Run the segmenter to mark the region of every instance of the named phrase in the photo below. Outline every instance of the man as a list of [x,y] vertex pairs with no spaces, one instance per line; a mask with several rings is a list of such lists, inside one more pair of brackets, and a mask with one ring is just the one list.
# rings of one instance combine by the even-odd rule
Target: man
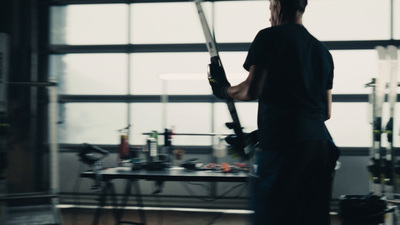
[[258,128],[259,150],[256,160],[258,165],[257,178],[253,182],[253,204],[255,212],[252,221],[254,225],[330,225],[329,209],[331,190],[332,176],[339,153],[324,123],[331,115],[331,92],[333,81],[333,63],[332,56],[324,45],[311,35],[302,24],[302,17],[307,4],[307,0],[270,0],[270,8],[271,14],[270,21],[272,26],[260,31],[255,38],[250,48],[243,67],[250,72],[247,79],[236,86],[231,86],[225,76],[221,75],[216,65],[211,65],[209,77],[214,95],[222,99],[232,98],[236,100],[247,101],[258,99],[259,104],[258,115]]

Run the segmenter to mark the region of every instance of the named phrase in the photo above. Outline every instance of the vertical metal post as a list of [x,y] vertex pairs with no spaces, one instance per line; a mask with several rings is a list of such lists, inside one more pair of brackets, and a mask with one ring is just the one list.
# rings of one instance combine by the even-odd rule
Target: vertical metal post
[[393,40],[394,38],[394,0],[391,0],[390,5],[390,40]]
[[[50,158],[49,156],[50,164],[50,170],[49,168],[50,176],[50,190],[53,194],[57,195],[59,191],[59,181],[58,177],[59,173],[59,169],[58,164],[59,166],[58,143],[58,131],[57,127],[58,119],[58,95],[57,86],[53,86],[48,88],[49,96],[49,106],[48,113],[49,117],[48,122],[49,128],[48,126],[49,135],[48,140],[49,138],[49,150]],[[52,77],[48,80],[56,83],[56,77]],[[58,197],[52,200],[54,205],[58,203]]]
[[[0,33],[0,198],[7,196],[7,167],[6,163],[7,153],[7,144],[6,133],[8,126],[8,114],[7,116],[8,108],[7,84],[8,80],[9,50],[9,40],[8,35],[4,33]],[[5,224],[6,222],[7,210],[6,206],[5,201],[0,201],[0,224]]]
[[[38,132],[39,128],[38,119],[39,121],[38,109],[39,111],[38,102],[39,92],[38,88],[32,87],[29,91],[30,94],[29,99],[30,105],[29,109],[30,117],[30,128],[29,133],[30,137],[31,149],[34,160],[33,162],[34,168],[34,173],[36,180],[34,183],[34,190],[40,190],[44,179],[48,177],[43,175],[43,155],[38,141],[40,133]],[[39,81],[38,66],[38,23],[37,0],[29,1],[30,7],[28,8],[30,39],[29,38],[30,58],[30,67],[28,71],[30,75],[26,76],[29,77],[30,81],[36,82]]]
[[162,93],[161,97],[162,107],[162,128],[167,128],[168,112],[167,108],[168,100],[168,83],[167,85],[168,80],[167,79],[163,79],[162,82]]
[[[131,93],[131,54],[129,50],[127,52],[127,95],[129,96]],[[131,36],[131,22],[130,24],[131,18],[131,4],[128,3],[127,5],[128,9],[127,8],[128,12],[127,33],[127,42],[128,46],[130,46]],[[128,142],[129,144],[130,136],[131,116],[131,105],[127,99],[126,105],[127,104],[127,124],[128,129],[127,132],[128,138]]]

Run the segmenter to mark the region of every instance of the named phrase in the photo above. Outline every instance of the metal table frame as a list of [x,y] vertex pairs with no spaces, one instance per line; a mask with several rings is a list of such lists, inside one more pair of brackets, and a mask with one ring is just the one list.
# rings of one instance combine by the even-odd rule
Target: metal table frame
[[[117,167],[104,170],[101,173],[101,178],[103,182],[99,200],[99,206],[97,207],[92,225],[98,224],[103,208],[106,204],[108,195],[111,195],[111,199],[113,206],[113,214],[117,224],[129,224],[146,225],[146,219],[145,214],[142,209],[144,205],[143,202],[140,188],[138,180],[159,181],[157,182],[172,181],[187,182],[191,181],[204,182],[247,182],[249,177],[247,173],[243,172],[233,173],[224,173],[212,171],[188,171],[181,168],[171,168],[159,171],[137,170],[132,171],[129,167]],[[134,187],[136,199],[139,209],[140,222],[135,222],[121,221],[123,215],[123,211],[126,206],[129,197],[132,193],[132,186]],[[120,206],[119,207],[115,195],[115,188],[112,179],[127,179],[123,198]],[[82,172],[81,177],[96,179],[96,174],[92,171]]]

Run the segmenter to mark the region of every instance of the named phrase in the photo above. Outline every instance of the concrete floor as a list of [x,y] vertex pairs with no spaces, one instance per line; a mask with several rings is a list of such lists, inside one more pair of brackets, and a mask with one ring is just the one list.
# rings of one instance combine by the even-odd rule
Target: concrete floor
[[[236,214],[213,212],[198,212],[176,211],[158,211],[153,210],[149,211],[146,211],[146,219],[147,225],[246,225],[248,214]],[[95,210],[91,209],[61,209],[62,216],[64,225],[84,225],[91,224]],[[112,210],[104,210],[100,220],[99,225],[115,224],[115,220],[113,218]],[[123,221],[136,222],[140,222],[137,210],[128,210],[124,212]],[[332,216],[332,225],[340,225],[340,222],[336,216]]]

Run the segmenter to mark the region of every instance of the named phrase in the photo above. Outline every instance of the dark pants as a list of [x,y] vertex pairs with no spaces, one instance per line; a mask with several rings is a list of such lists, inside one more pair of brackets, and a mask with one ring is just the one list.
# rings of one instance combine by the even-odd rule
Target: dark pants
[[257,172],[258,178],[252,179],[253,207],[255,212],[252,219],[252,225],[330,225],[330,217],[329,213],[333,174],[335,165],[340,153],[338,148],[330,141],[310,141],[308,142],[301,142],[289,147],[258,152],[257,161],[258,167]]

